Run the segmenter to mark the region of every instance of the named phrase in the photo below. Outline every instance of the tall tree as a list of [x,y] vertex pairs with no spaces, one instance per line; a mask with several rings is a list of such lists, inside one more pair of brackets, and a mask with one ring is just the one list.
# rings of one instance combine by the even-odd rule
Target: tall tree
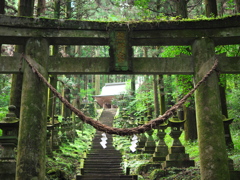
[[72,4],[71,0],[66,0],[66,11],[65,9],[66,13],[66,18],[68,19],[72,17],[72,13],[71,2]]
[[166,110],[165,99],[164,86],[164,82],[163,75],[159,75],[158,78],[159,89],[160,95],[160,115],[163,115],[164,114]]
[[218,15],[217,8],[216,0],[205,0],[205,6],[206,16],[209,17],[213,17],[211,16],[216,17]]
[[45,12],[46,4],[46,0],[38,0],[37,11],[37,15],[35,16],[40,16]]
[[0,0],[0,14],[5,14],[5,0]]
[[135,95],[136,87],[135,79],[135,75],[131,75],[131,94],[133,97],[134,99]]
[[[11,104],[16,106],[16,110],[15,112],[17,117],[20,117],[20,110],[21,98],[22,82],[22,78],[23,78],[22,74],[13,74],[12,79],[11,91],[10,100],[10,104]],[[34,2],[34,0],[20,0],[18,6],[18,16],[33,16]],[[24,47],[22,46],[17,46],[16,48],[16,52],[21,53],[25,52],[24,51]]]
[[189,0],[175,0],[176,11],[176,15],[179,16],[181,16],[182,18],[186,18],[188,17],[187,6],[187,2],[188,4]]
[[59,18],[60,16],[60,0],[54,0],[54,18]]
[[19,1],[18,10],[18,15],[21,16],[33,16],[34,8],[34,0],[21,0]]
[[154,106],[155,115],[157,118],[160,114],[159,99],[158,90],[158,84],[157,80],[158,76],[157,75],[153,75],[153,81],[154,95],[154,102],[155,108]]
[[240,13],[240,0],[235,0],[236,8],[236,12],[239,13]]

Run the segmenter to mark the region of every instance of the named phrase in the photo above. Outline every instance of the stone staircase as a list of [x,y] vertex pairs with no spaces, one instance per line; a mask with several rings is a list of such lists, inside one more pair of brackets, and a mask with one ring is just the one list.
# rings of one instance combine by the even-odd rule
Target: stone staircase
[[[112,142],[113,144],[112,136],[107,134],[107,147],[105,150],[100,144],[102,136],[102,132],[97,131],[93,140],[91,149],[87,156],[86,160],[84,162],[84,167],[81,171],[82,175],[77,175],[76,180],[137,180],[137,175],[125,175],[123,174],[123,170],[120,165],[122,161],[122,157],[121,153],[114,148]],[[115,114],[116,113],[116,109],[105,109],[102,114],[99,120],[101,122],[107,125],[112,126],[112,122]]]

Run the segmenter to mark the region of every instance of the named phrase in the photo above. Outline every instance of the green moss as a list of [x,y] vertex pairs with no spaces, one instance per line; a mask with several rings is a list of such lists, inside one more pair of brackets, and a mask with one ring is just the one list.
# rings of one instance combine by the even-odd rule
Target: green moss
[[156,169],[154,170],[150,173],[149,178],[152,180],[156,180],[160,179],[160,178],[165,176],[165,171],[161,169]]
[[[99,29],[113,28],[117,27],[123,29],[129,29],[140,28],[144,29],[148,28],[152,29],[157,28],[163,29],[162,28],[170,26],[184,26],[186,29],[186,26],[192,23],[195,24],[187,28],[198,28],[202,27],[202,22],[203,24],[207,23],[206,26],[210,23],[218,27],[221,26],[239,26],[239,21],[240,15],[235,15],[223,17],[211,18],[202,17],[194,19],[182,19],[178,17],[174,17],[170,19],[158,19],[154,20],[134,21],[95,21],[89,20],[81,21],[83,20],[61,19],[54,19],[43,17],[38,17],[38,18],[18,16],[19,17],[9,16],[5,16],[1,16],[0,24],[3,25],[7,22],[7,23],[12,25],[16,22],[22,26],[26,25],[27,26],[34,26],[47,28],[48,27],[53,27],[59,25],[55,28],[77,28],[81,27],[81,29]],[[64,23],[60,22],[64,21]]]

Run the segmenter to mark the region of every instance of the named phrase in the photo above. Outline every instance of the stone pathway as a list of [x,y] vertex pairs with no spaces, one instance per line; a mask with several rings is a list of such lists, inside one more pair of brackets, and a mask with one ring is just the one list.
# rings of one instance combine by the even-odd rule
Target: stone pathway
[[[92,144],[92,148],[86,159],[84,163],[84,168],[82,169],[83,175],[78,175],[76,179],[77,180],[137,180],[137,176],[125,175],[124,176],[123,170],[120,165],[122,161],[122,157],[121,153],[114,148],[112,143],[113,143],[112,137],[111,135],[107,135],[107,147],[105,150],[100,144],[102,136],[102,132],[97,131],[93,140]],[[105,109],[102,113],[102,114],[99,120],[102,123],[111,126],[116,112],[116,109]]]

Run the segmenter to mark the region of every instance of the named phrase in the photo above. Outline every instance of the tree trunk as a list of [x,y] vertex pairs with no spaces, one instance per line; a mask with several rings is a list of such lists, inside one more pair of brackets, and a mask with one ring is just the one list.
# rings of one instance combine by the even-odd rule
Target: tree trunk
[[206,16],[209,17],[216,17],[218,15],[217,11],[217,7],[216,0],[205,0],[205,6]]
[[74,78],[74,82],[75,80],[76,84],[73,94],[74,98],[75,97],[74,101],[76,105],[75,108],[76,106],[79,110],[80,108],[80,102],[81,104],[80,100],[81,102],[79,94],[81,89],[81,79],[80,75],[75,75]]
[[[52,91],[48,90],[48,112],[47,114],[51,117],[53,118],[55,113],[56,102],[56,98],[54,94],[53,95]],[[51,75],[50,77],[49,75],[50,83],[54,88],[57,88],[57,75]]]
[[197,140],[197,132],[196,117],[196,113],[194,108],[183,106],[184,110],[184,119],[186,120],[184,124],[185,140],[186,141],[192,141]]
[[66,18],[69,19],[71,18],[72,14],[71,4],[71,0],[67,0],[66,3]]
[[[66,107],[63,103],[62,105],[62,115],[64,118],[71,117],[71,111],[67,108]],[[70,89],[66,87],[63,89],[63,93],[65,100],[66,98],[69,103],[70,101]]]
[[100,76],[102,75],[95,75],[95,95],[99,95],[100,93]]
[[[201,180],[210,179],[230,179],[228,161],[224,132],[223,122],[221,110],[221,105],[219,87],[218,81],[217,72],[214,71],[208,78],[195,92],[196,114],[197,119],[198,141],[199,143],[200,161]],[[204,75],[209,71],[208,66],[209,68],[214,64],[215,56],[215,48],[214,44],[212,40],[208,38],[202,38],[195,41],[192,47],[194,61],[195,63],[195,75],[194,73],[195,82],[199,82]]]
[[186,18],[188,17],[187,6],[188,1],[184,0],[175,0],[176,11],[176,15],[181,17],[182,18]]
[[135,85],[136,87],[135,80],[135,75],[132,75],[131,78],[131,94],[133,97],[134,99],[135,97],[135,93],[136,89]]
[[34,0],[20,0],[19,2],[18,11],[18,15],[21,16],[33,16],[34,8]]
[[154,95],[154,105],[155,105],[154,109],[155,113],[155,117],[158,117],[160,114],[159,102],[158,93],[158,86],[157,79],[157,75],[153,75],[153,81]]
[[[56,99],[55,95],[53,95],[52,91],[49,90],[48,101],[48,115],[53,119],[56,112]],[[50,83],[56,90],[57,88],[57,75],[53,75],[49,76],[50,78]],[[57,56],[59,52],[59,47],[58,45],[54,45],[53,47],[52,45],[52,56]],[[41,11],[40,11],[41,13],[45,12],[45,0],[40,0],[38,1],[40,6]],[[58,11],[60,11],[61,10],[55,7],[54,13]],[[59,16],[55,16],[54,18],[59,18]],[[57,13],[53,15],[58,15],[58,13]],[[40,1],[42,2],[39,2]]]
[[60,0],[54,0],[54,18],[59,18],[60,16]]
[[5,14],[5,0],[0,0],[0,14]]
[[[226,91],[225,93],[226,85],[226,78],[225,76],[227,75],[221,75],[223,76],[221,82],[220,80],[221,84],[219,86],[221,101],[222,114],[227,118],[228,118],[228,114],[226,98]],[[226,144],[228,149],[234,149],[234,145],[232,139],[230,131],[230,129],[229,125],[224,125],[225,136]]]
[[160,115],[163,115],[164,114],[166,110],[165,101],[164,86],[163,75],[159,75],[159,84],[160,98]]
[[37,14],[37,17],[43,15],[41,14],[45,13],[46,4],[46,0],[38,0]]
[[236,8],[236,12],[239,13],[240,13],[240,0],[235,0]]
[[[21,74],[13,74],[12,76],[12,80],[10,98],[10,104],[16,106],[16,112],[15,110],[16,115],[19,119],[20,115],[20,113],[21,99],[22,87],[23,75]],[[34,0],[21,0],[19,1],[18,12],[18,16],[33,16]],[[23,53],[25,48],[22,46],[18,45],[17,47],[16,45],[16,52],[21,53]]]

